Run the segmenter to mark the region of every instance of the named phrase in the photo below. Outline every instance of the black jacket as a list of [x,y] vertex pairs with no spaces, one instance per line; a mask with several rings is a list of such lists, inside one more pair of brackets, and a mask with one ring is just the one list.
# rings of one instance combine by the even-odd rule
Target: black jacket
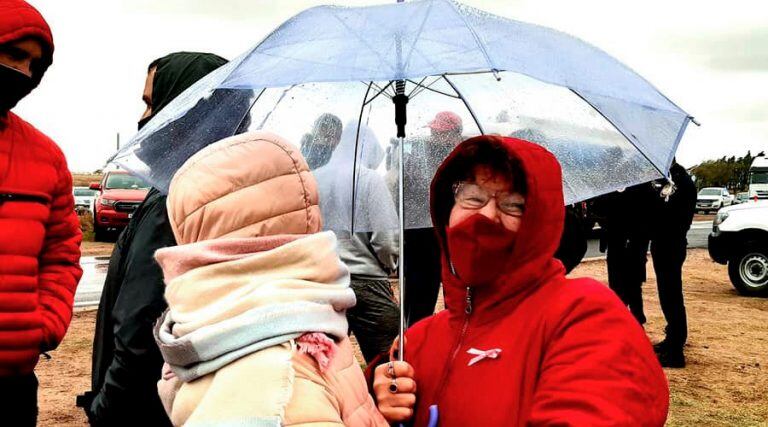
[[587,235],[585,231],[583,222],[577,213],[568,206],[566,209],[563,232],[559,246],[554,257],[562,262],[566,270],[566,274],[571,272],[574,268],[580,264],[588,248]]
[[163,360],[153,338],[152,329],[156,320],[166,308],[162,270],[152,257],[157,249],[175,245],[166,210],[166,197],[153,188],[136,211],[132,220],[120,236],[110,258],[110,264],[100,302],[93,345],[92,368],[92,393],[84,404],[92,425],[120,425],[153,426],[170,425],[157,393],[157,382],[160,378]]
[[675,190],[667,202],[661,197],[657,198],[658,202],[655,219],[657,222],[654,227],[654,240],[664,241],[670,239],[684,239],[691,225],[695,211],[695,206],[697,198],[697,193],[695,185],[688,173],[681,165],[674,162],[670,169],[670,176],[675,185]]

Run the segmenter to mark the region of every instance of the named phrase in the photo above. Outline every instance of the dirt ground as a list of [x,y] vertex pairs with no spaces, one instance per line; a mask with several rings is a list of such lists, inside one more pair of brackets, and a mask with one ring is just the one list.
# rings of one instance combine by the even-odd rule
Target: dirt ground
[[[686,349],[688,365],[685,369],[665,369],[670,383],[671,403],[668,426],[706,425],[717,426],[768,426],[768,376],[765,372],[768,368],[768,299],[748,298],[739,296],[728,281],[726,267],[711,262],[705,249],[689,250],[684,272],[685,293],[689,319],[689,343]],[[68,334],[59,349],[51,353],[52,360],[41,360],[37,370],[40,382],[40,411],[39,426],[84,425],[86,420],[80,409],[74,406],[75,395],[89,389],[91,354],[91,343],[95,321],[95,310],[77,311]],[[644,289],[648,322],[646,329],[653,342],[662,338],[664,322],[658,305],[655,277],[649,263],[648,282]],[[604,260],[585,262],[572,273],[573,277],[591,276],[605,282],[606,274]]]
[[107,256],[111,255],[114,243],[108,242],[103,242],[83,241],[81,245],[81,256]]

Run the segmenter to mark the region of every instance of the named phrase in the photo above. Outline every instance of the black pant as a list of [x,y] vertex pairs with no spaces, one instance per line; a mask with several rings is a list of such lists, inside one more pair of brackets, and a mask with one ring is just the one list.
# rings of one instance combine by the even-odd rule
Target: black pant
[[687,241],[685,237],[668,233],[654,240],[651,244],[651,251],[654,267],[656,273],[659,298],[662,310],[667,323],[665,341],[669,346],[682,348],[687,340],[687,319],[682,286],[682,269],[686,256]]
[[395,301],[389,280],[357,280],[353,278],[350,285],[356,296],[357,302],[355,306],[347,311],[347,317],[350,329],[358,341],[366,362],[370,362],[377,355],[388,352],[399,331],[399,308]]
[[608,239],[608,243],[606,260],[608,270],[609,286],[629,308],[631,313],[642,326],[646,321],[643,305],[642,292],[642,285],[646,278],[645,270],[647,261],[648,239],[640,237],[618,237]]
[[26,375],[0,377],[0,417],[2,417],[2,425],[25,427],[36,425],[38,410],[37,401],[38,381],[34,373],[24,374]]
[[438,240],[432,228],[424,228],[420,229],[406,229],[405,234],[405,254],[404,258],[405,278],[405,316],[409,327],[420,320],[433,314],[435,309],[441,282],[441,258]]

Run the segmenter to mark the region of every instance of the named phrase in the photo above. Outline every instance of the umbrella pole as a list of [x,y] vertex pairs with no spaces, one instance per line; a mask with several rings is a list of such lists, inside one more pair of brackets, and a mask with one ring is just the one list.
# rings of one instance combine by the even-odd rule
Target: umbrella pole
[[397,128],[397,136],[399,140],[399,190],[399,230],[400,234],[399,245],[399,269],[398,267],[399,279],[400,325],[398,344],[398,360],[404,360],[404,341],[405,331],[407,326],[405,316],[405,275],[404,271],[405,239],[404,233],[405,229],[404,188],[404,156],[405,128],[407,121],[407,104],[409,99],[405,92],[405,81],[395,81],[396,95],[392,98],[395,105],[395,121]]
[[[400,80],[395,83],[396,91],[396,96],[392,99],[396,106],[395,119],[398,131],[400,159],[399,164],[399,231],[400,235],[399,244],[399,264],[398,269],[400,314],[398,348],[398,361],[404,361],[404,345],[405,331],[407,326],[405,316],[405,290],[404,257],[405,253],[404,218],[404,150],[406,115],[406,106],[408,102],[408,97],[405,93],[405,80]],[[398,68],[402,71],[402,41],[398,34],[396,38]],[[397,3],[401,3],[405,0],[397,0]]]
[[405,137],[399,137],[399,183],[398,187],[399,193],[399,251],[399,264],[398,269],[400,314],[399,327],[398,352],[398,360],[404,361],[404,340],[406,327],[405,308],[405,278],[404,257],[405,253],[404,218],[404,147]]

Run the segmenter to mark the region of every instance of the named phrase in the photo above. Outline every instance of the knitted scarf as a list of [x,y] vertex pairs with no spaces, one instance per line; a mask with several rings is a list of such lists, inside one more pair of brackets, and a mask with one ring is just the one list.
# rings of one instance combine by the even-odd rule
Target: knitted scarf
[[257,238],[219,239],[162,249],[156,253],[156,259],[163,269],[167,286],[165,295],[169,308],[155,327],[155,338],[164,358],[181,381],[190,382],[256,351],[288,342],[305,334],[320,332],[338,339],[345,337],[348,331],[345,310],[355,305],[355,295],[349,287],[349,272],[336,253],[336,239],[332,232],[325,232],[309,235],[274,236]]

